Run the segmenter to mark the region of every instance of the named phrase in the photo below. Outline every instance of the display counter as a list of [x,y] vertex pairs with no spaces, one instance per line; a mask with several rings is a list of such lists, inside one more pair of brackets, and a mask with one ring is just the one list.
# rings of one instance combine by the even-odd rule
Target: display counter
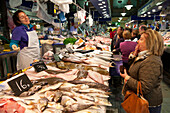
[[4,79],[8,77],[6,76],[8,73],[12,73],[16,71],[16,66],[17,56],[17,52],[16,51],[12,51],[6,52],[2,51],[1,53],[0,51],[0,79]]

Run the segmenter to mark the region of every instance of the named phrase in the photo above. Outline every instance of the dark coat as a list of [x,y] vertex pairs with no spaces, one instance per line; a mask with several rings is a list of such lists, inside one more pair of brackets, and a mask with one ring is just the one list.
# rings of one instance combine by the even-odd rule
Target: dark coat
[[161,82],[163,74],[163,67],[161,59],[159,56],[151,55],[145,55],[145,56],[140,58],[138,57],[137,56],[131,65],[129,69],[129,75],[131,76],[129,80],[127,82],[125,87],[124,94],[128,90],[136,91],[137,89],[137,81],[140,81],[141,83],[143,94],[145,99],[148,100],[149,104],[149,106],[155,106],[160,105],[163,101],[161,86]]

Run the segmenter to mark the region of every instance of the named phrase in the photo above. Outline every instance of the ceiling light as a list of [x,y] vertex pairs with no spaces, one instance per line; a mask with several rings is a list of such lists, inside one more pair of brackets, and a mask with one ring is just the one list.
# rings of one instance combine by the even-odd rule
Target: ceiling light
[[111,23],[108,24],[111,25]]
[[163,6],[158,6],[159,11],[162,7]]
[[100,7],[101,9],[105,7]]
[[102,0],[97,0],[100,1],[104,1]]
[[118,20],[119,23],[121,20]]
[[158,6],[163,3],[161,2],[156,3],[157,7]]
[[144,17],[148,15],[146,14],[144,14]]
[[106,5],[102,6],[105,7],[106,7]]
[[119,17],[120,20],[122,20],[122,17]]
[[101,9],[105,11],[107,9]]
[[125,13],[121,13],[122,16],[125,16],[127,14]]
[[151,12],[148,12],[148,14],[151,14]]
[[126,9],[129,10],[134,6],[132,5],[125,5]]
[[148,17],[151,17],[151,15],[148,15]]
[[101,2],[104,4],[105,4],[105,1]]
[[101,13],[104,13],[102,14],[106,13],[106,11]]
[[104,5],[101,3],[97,4],[100,5]]
[[156,10],[154,9],[152,9],[152,12],[156,12]]

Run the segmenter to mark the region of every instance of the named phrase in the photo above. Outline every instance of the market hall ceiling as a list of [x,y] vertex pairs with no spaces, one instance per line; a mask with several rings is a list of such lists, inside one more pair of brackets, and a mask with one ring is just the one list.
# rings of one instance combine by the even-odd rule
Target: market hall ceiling
[[[112,14],[109,16],[114,17],[121,17],[121,13],[124,12],[126,13],[125,17],[130,17],[132,15],[137,15],[138,9],[148,2],[149,0],[76,0],[76,4],[77,3],[81,6],[83,6],[84,2],[88,2],[88,8],[86,8],[86,11],[88,11],[89,7],[91,11],[96,11],[96,10],[101,14],[99,15],[103,17],[103,15],[101,13],[102,9],[98,8],[101,7],[97,4],[104,1],[105,1],[107,6],[107,10],[106,8],[107,13],[110,13]],[[127,5],[128,1],[129,2],[130,1],[130,3],[134,6],[130,9],[132,10],[128,10],[123,6]],[[110,9],[110,12],[109,11]]]

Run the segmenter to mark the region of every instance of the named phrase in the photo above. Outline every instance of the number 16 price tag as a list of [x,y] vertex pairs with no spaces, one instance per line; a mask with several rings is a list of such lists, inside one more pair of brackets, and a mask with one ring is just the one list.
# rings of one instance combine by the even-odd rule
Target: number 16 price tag
[[16,78],[11,80],[12,81],[8,81],[8,84],[15,94],[17,96],[18,96],[22,93],[29,90],[32,86],[33,86],[31,82],[27,76],[27,75],[23,73],[24,74]]

